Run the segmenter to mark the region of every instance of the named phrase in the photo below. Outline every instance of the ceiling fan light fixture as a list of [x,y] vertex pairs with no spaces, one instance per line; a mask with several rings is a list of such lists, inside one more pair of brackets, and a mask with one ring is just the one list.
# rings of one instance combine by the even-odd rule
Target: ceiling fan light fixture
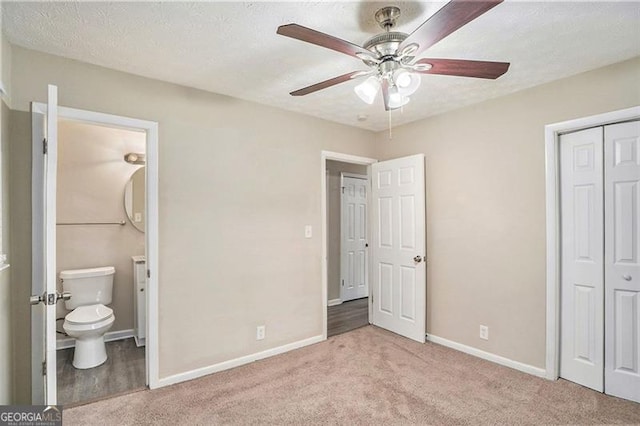
[[420,85],[421,80],[419,75],[408,71],[406,69],[400,68],[394,72],[393,76],[395,85],[397,88],[399,93],[404,96],[409,96],[416,92]]
[[391,87],[389,93],[389,98],[388,105],[389,109],[396,109],[400,108],[409,103],[410,99],[409,97],[404,95],[396,88]]
[[368,104],[373,104],[374,101],[380,88],[380,83],[377,77],[371,76],[361,83],[354,88],[354,90],[358,97]]

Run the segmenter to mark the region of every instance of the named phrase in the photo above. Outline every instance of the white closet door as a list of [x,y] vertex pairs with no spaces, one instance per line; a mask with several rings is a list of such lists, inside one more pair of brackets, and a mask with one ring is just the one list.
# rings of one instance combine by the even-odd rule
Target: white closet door
[[365,179],[343,176],[342,181],[341,224],[341,295],[342,302],[360,298],[368,297],[367,250],[366,245],[367,231],[367,191],[368,181]]
[[605,126],[605,236],[605,340],[605,393],[640,402],[640,212],[640,121]]
[[603,254],[603,129],[599,127],[561,136],[561,218],[562,240],[561,312],[560,377],[603,392],[604,289]]

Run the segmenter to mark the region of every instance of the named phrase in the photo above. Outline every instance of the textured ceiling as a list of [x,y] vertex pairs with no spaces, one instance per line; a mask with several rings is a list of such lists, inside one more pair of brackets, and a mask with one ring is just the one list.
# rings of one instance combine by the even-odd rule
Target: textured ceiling
[[[275,34],[279,25],[294,22],[359,44],[380,31],[373,19],[374,12],[381,6],[392,4],[400,6],[402,13],[397,30],[410,33],[446,2],[345,2],[308,1],[304,2],[200,2],[194,3],[128,2],[2,2],[4,30],[10,42],[20,46],[132,73],[261,103],[371,130],[384,130],[390,121],[379,98],[372,106],[363,103],[352,91],[357,82],[352,81],[303,97],[290,97],[289,92],[326,79],[366,67],[357,59]],[[507,0],[429,49],[420,56],[503,61],[513,64],[507,74],[495,81],[434,75],[423,75],[421,86],[408,105],[392,113],[392,123],[399,125],[640,55],[640,2],[526,2]],[[357,121],[360,114],[368,116],[365,121]]]

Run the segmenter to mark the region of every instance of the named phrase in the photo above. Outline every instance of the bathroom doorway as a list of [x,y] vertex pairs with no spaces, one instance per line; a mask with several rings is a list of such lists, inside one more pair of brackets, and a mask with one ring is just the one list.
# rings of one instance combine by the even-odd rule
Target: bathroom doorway
[[[57,191],[56,255],[57,293],[69,292],[72,299],[57,304],[56,329],[58,403],[67,406],[139,389],[145,388],[145,361],[144,332],[138,323],[144,324],[145,307],[144,290],[144,282],[140,282],[137,272],[140,263],[145,270],[145,179],[146,133],[140,130],[125,129],[73,120],[58,119]],[[84,359],[76,341],[82,338],[81,326],[72,322],[85,306],[95,306],[97,300],[79,301],[80,292],[87,292],[86,297],[100,297],[97,290],[85,290],[80,286],[71,288],[77,275],[89,275],[88,269],[114,268],[107,281],[99,274],[91,281],[109,283],[111,291],[105,289],[100,305],[105,306],[104,319],[112,318],[103,335],[106,357],[95,358],[92,348]],[[92,323],[104,320],[97,313],[91,317],[81,318],[87,322],[87,333],[95,333]]]
[[56,106],[57,88],[49,86],[50,104],[32,103],[33,157],[33,257],[32,336],[32,403],[39,404],[73,406],[154,386],[157,379],[157,123]]

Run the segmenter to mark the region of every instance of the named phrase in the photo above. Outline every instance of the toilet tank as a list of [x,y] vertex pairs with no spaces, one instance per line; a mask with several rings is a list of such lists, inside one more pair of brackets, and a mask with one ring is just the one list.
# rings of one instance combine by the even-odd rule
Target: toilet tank
[[62,283],[63,291],[71,293],[71,298],[65,302],[66,309],[72,310],[80,306],[95,304],[102,304],[106,305],[110,304],[112,300],[113,280],[115,272],[115,268],[111,266],[105,267],[61,271],[59,275]]

